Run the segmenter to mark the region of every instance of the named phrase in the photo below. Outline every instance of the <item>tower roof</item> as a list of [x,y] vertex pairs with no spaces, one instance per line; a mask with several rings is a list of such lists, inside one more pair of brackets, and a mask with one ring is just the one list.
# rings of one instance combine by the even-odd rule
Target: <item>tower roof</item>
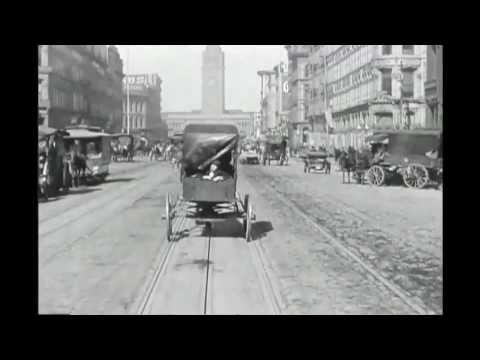
[[217,53],[222,52],[220,45],[207,45],[206,48],[206,52],[211,53]]

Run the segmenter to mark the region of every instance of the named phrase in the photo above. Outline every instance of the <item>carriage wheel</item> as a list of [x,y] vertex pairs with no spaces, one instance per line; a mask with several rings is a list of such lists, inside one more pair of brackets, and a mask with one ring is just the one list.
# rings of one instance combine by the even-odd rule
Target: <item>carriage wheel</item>
[[428,170],[423,165],[419,164],[413,164],[408,166],[406,170],[403,173],[403,180],[406,186],[410,188],[417,188],[422,189],[429,181],[429,177]]
[[172,219],[171,218],[171,209],[170,196],[168,193],[166,199],[165,215],[167,222],[166,227],[166,231],[167,241],[171,241],[172,224],[171,223]]
[[246,219],[244,223],[245,225],[245,238],[247,242],[251,241],[252,239],[252,228],[253,214],[253,210],[250,204],[248,204],[246,214]]
[[380,166],[377,165],[373,165],[367,172],[366,176],[367,180],[370,185],[382,186],[385,182],[385,178],[386,178],[384,169]]

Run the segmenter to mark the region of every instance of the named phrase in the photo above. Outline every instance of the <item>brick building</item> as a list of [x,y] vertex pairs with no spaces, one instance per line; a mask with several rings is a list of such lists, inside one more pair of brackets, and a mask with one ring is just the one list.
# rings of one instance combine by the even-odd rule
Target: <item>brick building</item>
[[108,131],[119,131],[121,127],[122,95],[123,63],[115,46],[97,45],[38,45],[38,75],[39,87],[38,91],[39,123],[56,128],[62,128],[68,125],[81,123],[101,127]]

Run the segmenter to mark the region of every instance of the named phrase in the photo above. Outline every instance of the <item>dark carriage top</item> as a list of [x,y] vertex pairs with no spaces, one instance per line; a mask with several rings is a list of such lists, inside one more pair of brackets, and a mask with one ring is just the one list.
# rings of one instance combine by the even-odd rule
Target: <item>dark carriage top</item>
[[263,141],[264,142],[269,145],[280,145],[285,141],[285,137],[281,136],[269,135],[264,138]]
[[327,159],[328,157],[328,155],[326,151],[309,151],[301,155],[301,158],[304,159],[309,159],[313,160],[320,159]]
[[227,124],[190,124],[185,127],[183,138],[183,166],[186,172],[190,173],[205,169],[214,161],[226,155],[231,151],[236,149],[239,139],[239,133],[236,126]]
[[[378,132],[366,138],[366,142],[379,143],[387,144],[387,155],[386,162],[394,164],[407,163],[419,163],[427,165],[441,161],[443,154],[443,135],[441,131],[437,130],[416,130],[412,131],[390,131]],[[437,159],[432,159],[426,155],[432,152],[437,152]]]

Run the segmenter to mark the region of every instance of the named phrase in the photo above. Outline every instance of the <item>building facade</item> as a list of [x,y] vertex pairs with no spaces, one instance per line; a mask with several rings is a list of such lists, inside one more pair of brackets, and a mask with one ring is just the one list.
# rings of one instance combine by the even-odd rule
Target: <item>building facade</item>
[[[158,74],[139,74],[135,75],[129,75],[125,77],[123,87],[123,98],[122,131],[125,132],[129,131],[134,134],[142,134],[151,133],[158,140],[166,140],[168,131],[166,125],[161,119],[162,81]],[[127,115],[127,106],[129,106],[128,118]],[[127,94],[127,85],[128,87],[128,97]]]
[[[352,146],[358,148],[364,144],[364,139],[375,130],[386,129],[413,129],[426,127],[424,82],[426,77],[426,45],[310,45],[308,49],[308,62],[307,69],[308,85],[305,94],[307,98],[307,117],[313,128],[313,133],[321,133],[315,138],[319,143],[314,145]],[[327,127],[327,121],[331,126]]]
[[428,127],[439,129],[443,129],[443,45],[427,45],[427,67],[425,87],[425,97],[427,106],[426,109],[426,122]]
[[225,70],[225,56],[219,45],[208,45],[202,55],[202,82],[201,86],[202,94],[202,110],[196,110],[188,112],[162,112],[162,118],[168,126],[168,135],[172,136],[177,133],[181,133],[189,123],[210,122],[221,122],[234,124],[238,127],[239,131],[242,136],[253,136],[254,130],[255,113],[238,110],[229,110],[225,109],[225,78],[224,74]]
[[54,128],[63,128],[69,125],[81,123],[101,127],[108,131],[115,131],[121,129],[122,113],[122,92],[123,64],[116,46],[96,45],[38,45],[38,78],[39,82],[38,105],[39,109],[38,122]]
[[262,87],[261,96],[263,96],[261,103],[261,118],[263,123],[261,127],[263,133],[275,133],[287,135],[287,126],[288,114],[285,108],[286,95],[288,88],[288,80],[286,66],[282,63],[274,67],[272,71],[262,71],[258,74],[262,76]]
[[306,75],[306,67],[308,63],[310,45],[285,45],[288,55],[288,94],[285,106],[288,117],[288,133],[290,145],[292,149],[302,146],[310,144],[310,138],[311,126],[306,116],[306,101],[305,96],[308,79]]

